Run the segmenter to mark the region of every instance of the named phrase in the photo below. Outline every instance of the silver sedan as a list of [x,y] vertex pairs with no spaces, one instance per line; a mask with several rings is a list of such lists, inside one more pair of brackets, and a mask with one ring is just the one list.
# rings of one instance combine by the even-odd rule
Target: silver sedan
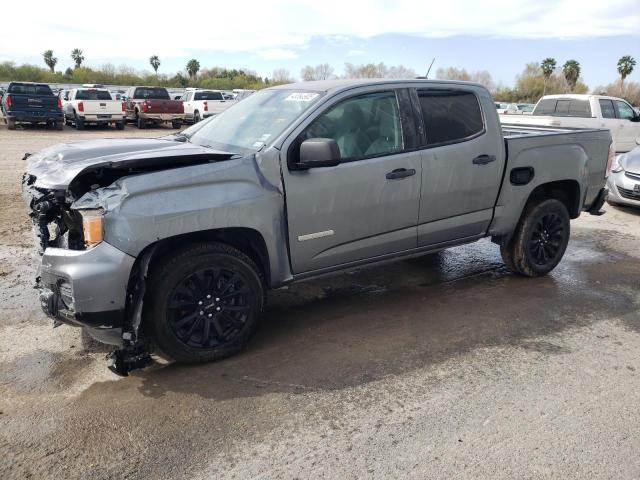
[[640,207],[640,147],[636,147],[635,149],[627,153],[618,155],[615,157],[610,175],[607,182],[609,191],[607,201],[612,204],[616,204]]

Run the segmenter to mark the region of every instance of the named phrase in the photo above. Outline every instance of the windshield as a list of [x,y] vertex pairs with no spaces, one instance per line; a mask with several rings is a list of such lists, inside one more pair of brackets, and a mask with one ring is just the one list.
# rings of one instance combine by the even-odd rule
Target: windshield
[[197,124],[183,132],[192,143],[216,148],[231,150],[235,147],[245,150],[257,151],[280,134],[297,118],[320,98],[320,94],[316,92],[274,89],[259,91],[212,118],[203,125]]

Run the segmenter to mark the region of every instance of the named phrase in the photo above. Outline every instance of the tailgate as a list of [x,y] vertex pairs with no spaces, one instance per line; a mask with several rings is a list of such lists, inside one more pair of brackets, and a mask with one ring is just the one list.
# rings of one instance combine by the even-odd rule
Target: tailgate
[[146,101],[151,107],[149,111],[151,113],[168,113],[179,114],[183,113],[183,106],[181,101],[171,100],[167,100],[152,99]]
[[108,115],[125,114],[122,110],[122,102],[118,101],[108,100],[82,100],[84,108],[84,113],[90,115],[101,115],[110,114]]
[[17,111],[32,111],[36,112],[40,111],[45,112],[58,110],[58,101],[57,97],[49,95],[40,95],[18,94],[11,93],[12,106],[10,110]]

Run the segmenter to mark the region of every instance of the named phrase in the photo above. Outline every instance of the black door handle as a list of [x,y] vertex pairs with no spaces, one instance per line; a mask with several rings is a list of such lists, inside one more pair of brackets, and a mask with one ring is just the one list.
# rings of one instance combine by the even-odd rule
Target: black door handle
[[414,169],[398,168],[400,169],[395,169],[392,171],[386,174],[386,179],[398,179],[408,177],[416,174],[416,170]]
[[473,164],[482,165],[483,165],[487,164],[496,160],[496,156],[492,155],[479,155],[472,160]]

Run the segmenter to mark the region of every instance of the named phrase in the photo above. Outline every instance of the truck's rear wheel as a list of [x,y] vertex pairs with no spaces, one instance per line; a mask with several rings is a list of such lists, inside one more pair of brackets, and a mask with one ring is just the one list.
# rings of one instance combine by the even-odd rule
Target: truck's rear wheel
[[193,122],[195,124],[199,122],[201,120],[199,111],[196,110],[194,113]]
[[176,361],[189,362],[203,362],[221,359],[236,353],[245,347],[255,330],[265,303],[264,283],[259,269],[249,257],[235,248],[219,243],[203,243],[192,245],[161,261],[150,273],[143,327],[156,343],[161,353]]
[[564,255],[570,236],[570,216],[564,204],[557,199],[549,199],[538,202],[531,202],[525,208],[513,236],[508,243],[501,245],[501,255],[508,268],[515,273],[531,277],[545,275],[556,267]]
[[123,120],[115,123],[115,126],[117,130],[124,130],[125,128],[125,121]]
[[146,120],[143,118],[139,116],[137,118],[137,127],[140,129],[145,129],[147,126]]
[[7,126],[9,130],[15,130],[16,126],[16,124],[15,119],[13,119],[9,118],[11,119],[7,119]]
[[172,121],[171,124],[172,124],[172,128],[177,129],[181,128],[182,124],[183,123],[179,120],[177,121]]
[[78,115],[74,113],[74,120],[75,126],[77,130],[83,130],[85,127],[84,119],[80,117],[76,116]]

